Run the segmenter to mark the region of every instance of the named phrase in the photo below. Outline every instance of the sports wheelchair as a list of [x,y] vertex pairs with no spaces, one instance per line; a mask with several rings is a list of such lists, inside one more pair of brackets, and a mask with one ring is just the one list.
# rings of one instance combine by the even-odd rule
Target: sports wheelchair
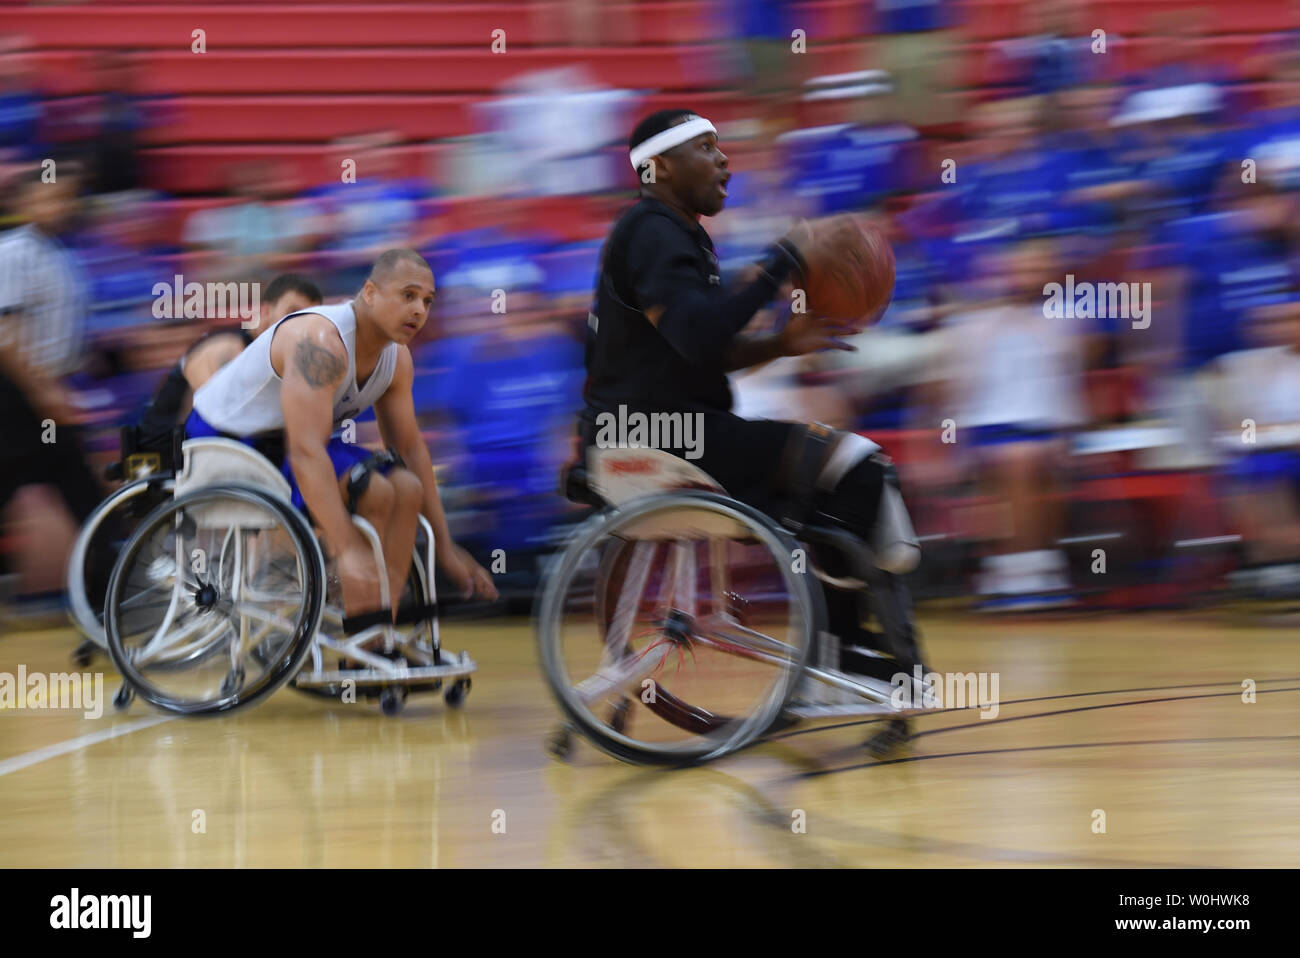
[[[922,661],[903,579],[878,568],[870,547],[842,529],[789,518],[779,523],[750,505],[731,499],[707,474],[680,458],[656,449],[589,448],[585,464],[572,465],[562,477],[565,497],[597,508],[545,570],[535,621],[541,666],[565,719],[547,743],[552,755],[567,756],[576,730],[605,752],[629,763],[681,765],[713,760],[747,746],[767,733],[799,721],[850,716],[881,716],[889,721],[870,745],[882,755],[908,736],[906,716],[940,705],[914,669]],[[852,655],[878,658],[882,673],[908,676],[898,683],[840,670],[840,639],[828,632],[823,586],[865,594],[873,620],[872,649],[851,648]],[[830,575],[828,560],[838,561],[850,575]]]
[[[107,650],[124,679],[114,704],[125,709],[137,694],[161,709],[188,714],[223,712],[259,700],[288,682],[301,691],[345,701],[350,690],[378,700],[385,715],[400,712],[410,692],[442,690],[448,706],[463,703],[477,667],[465,651],[456,656],[442,651],[438,629],[432,529],[423,516],[395,626],[382,615],[344,620],[341,588],[306,518],[291,505],[288,481],[266,456],[242,443],[226,438],[183,439],[178,432],[171,438],[171,451],[140,452],[135,434],[124,434],[124,456],[117,473],[131,479],[98,508],[82,529],[70,560],[69,583],[73,617],[90,642]],[[353,519],[372,547],[378,569],[382,607],[392,608],[378,533],[364,518]],[[100,585],[105,561],[112,565],[106,585]]]

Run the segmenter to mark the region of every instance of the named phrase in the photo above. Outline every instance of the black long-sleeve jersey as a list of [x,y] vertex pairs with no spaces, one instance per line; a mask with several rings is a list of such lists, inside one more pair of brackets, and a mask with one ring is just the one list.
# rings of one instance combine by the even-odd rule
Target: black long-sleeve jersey
[[724,291],[712,239],[701,225],[689,223],[661,201],[644,196],[617,220],[602,250],[594,310],[589,319],[584,396],[589,411],[613,411],[620,405],[645,412],[674,411],[729,412],[733,399],[724,367],[728,344],[774,296],[785,278],[802,265],[794,248],[782,242],[767,250],[759,276],[747,285]]

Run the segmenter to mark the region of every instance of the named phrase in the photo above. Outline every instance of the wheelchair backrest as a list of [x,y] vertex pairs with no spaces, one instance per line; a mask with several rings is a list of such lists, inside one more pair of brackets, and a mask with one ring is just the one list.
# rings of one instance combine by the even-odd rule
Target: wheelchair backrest
[[[661,450],[637,448],[603,448],[592,446],[588,451],[589,486],[609,505],[619,505],[636,499],[681,489],[703,489],[726,495],[725,489],[706,473],[688,461]],[[696,508],[673,512],[661,512],[629,525],[625,531],[629,536],[640,539],[668,540],[720,538],[736,538],[745,534],[744,527],[722,514]]]
[[706,473],[686,460],[661,450],[645,448],[604,448],[593,446],[587,450],[587,464],[590,487],[608,504],[617,505],[630,500],[674,489],[689,488],[707,489],[725,494],[725,490]]
[[[235,440],[212,437],[187,440],[183,445],[183,463],[175,481],[175,494],[177,498],[200,489],[233,485],[253,486],[289,502],[292,495],[288,481],[270,461],[253,449]],[[273,528],[278,523],[263,509],[233,499],[192,510],[191,516],[202,527],[222,528],[236,526],[247,528]]]

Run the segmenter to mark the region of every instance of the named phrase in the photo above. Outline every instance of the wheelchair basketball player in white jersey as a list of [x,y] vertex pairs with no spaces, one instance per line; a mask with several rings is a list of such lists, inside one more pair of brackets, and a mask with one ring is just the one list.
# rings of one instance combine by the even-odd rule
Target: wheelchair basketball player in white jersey
[[[291,486],[293,504],[309,514],[337,565],[346,610],[345,631],[352,635],[370,626],[397,621],[403,610],[381,607],[379,574],[386,574],[393,606],[402,594],[417,533],[417,515],[423,513],[433,529],[437,564],[465,597],[497,598],[489,573],[451,539],[427,447],[419,429],[412,396],[413,362],[408,346],[426,323],[435,292],[431,268],[419,254],[406,248],[383,252],[356,297],[347,303],[313,307],[285,316],[197,390],[185,431],[188,438],[219,436],[236,439],[261,451],[282,448],[281,470]],[[373,405],[385,451],[373,454],[336,434],[345,421],[354,419]],[[354,513],[368,520],[379,534],[387,570],[377,570],[373,551],[350,517]]]

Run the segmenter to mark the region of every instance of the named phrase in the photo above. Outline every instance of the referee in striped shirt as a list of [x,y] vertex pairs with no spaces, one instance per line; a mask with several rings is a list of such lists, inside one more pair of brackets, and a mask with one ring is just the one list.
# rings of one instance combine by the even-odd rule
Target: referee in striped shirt
[[[54,485],[80,525],[106,494],[87,464],[74,411],[62,380],[81,362],[81,331],[87,305],[88,283],[75,254],[59,238],[72,221],[77,202],[78,178],[61,163],[55,182],[43,182],[40,168],[21,172],[10,185],[17,225],[0,235],[0,516],[18,489],[29,484]],[[53,442],[46,424],[47,419],[54,424]],[[5,557],[0,554],[0,573]]]

